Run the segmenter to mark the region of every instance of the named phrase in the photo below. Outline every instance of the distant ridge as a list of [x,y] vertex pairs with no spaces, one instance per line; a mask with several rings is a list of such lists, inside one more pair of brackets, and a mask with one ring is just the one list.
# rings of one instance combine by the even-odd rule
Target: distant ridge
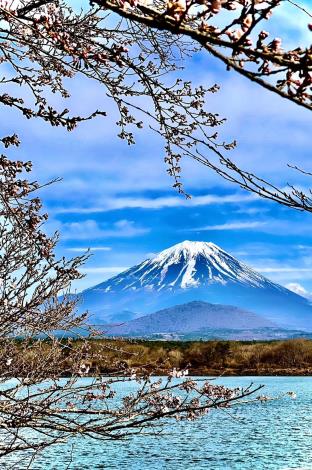
[[179,305],[150,314],[130,321],[121,325],[108,329],[109,334],[121,336],[149,336],[157,334],[167,334],[171,333],[180,334],[193,334],[202,332],[207,329],[212,330],[228,329],[235,330],[267,328],[273,328],[277,326],[274,323],[256,314],[238,308],[230,305],[219,305],[198,301],[194,301],[186,304]]

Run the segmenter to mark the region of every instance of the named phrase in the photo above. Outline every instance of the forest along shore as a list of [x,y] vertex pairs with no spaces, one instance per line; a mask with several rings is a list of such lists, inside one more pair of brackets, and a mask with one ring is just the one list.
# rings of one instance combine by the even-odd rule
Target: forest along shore
[[[216,340],[208,341],[158,341],[107,339],[89,339],[88,346],[88,375],[94,375],[99,374],[108,375],[119,370],[139,367],[156,375],[165,375],[171,368],[188,369],[189,375],[208,376],[216,376],[220,375],[231,376],[295,376],[299,375],[306,376],[312,375],[312,340],[306,339],[295,339],[280,341],[220,341]],[[80,347],[81,340],[63,340],[69,347],[64,349],[69,367],[71,360],[71,352]],[[46,342],[47,353],[49,349],[49,342]]]

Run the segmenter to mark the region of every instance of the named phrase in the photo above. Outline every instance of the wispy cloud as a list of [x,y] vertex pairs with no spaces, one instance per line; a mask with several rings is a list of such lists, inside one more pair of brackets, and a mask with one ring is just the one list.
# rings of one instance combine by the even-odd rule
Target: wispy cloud
[[301,235],[310,229],[311,225],[309,220],[303,215],[300,217],[289,219],[267,217],[257,221],[251,220],[235,220],[217,224],[207,225],[196,227],[191,227],[184,230],[194,232],[208,231],[253,230],[269,234],[272,234],[285,237],[289,237],[293,235]]
[[307,291],[301,284],[297,283],[289,283],[285,285],[286,288],[296,293],[297,294],[309,299],[312,299],[312,293]]
[[312,280],[312,267],[300,267],[300,264],[298,267],[294,266],[269,266],[265,267],[254,265],[254,269],[259,272],[271,279],[273,281],[286,286],[290,284],[296,284],[294,283],[304,282],[310,285]]
[[110,229],[94,220],[90,219],[82,222],[63,223],[60,230],[63,239],[68,239],[79,240],[86,239],[90,240],[100,238],[129,238],[145,234],[149,232],[149,228],[137,227],[134,222],[124,219],[118,221],[113,224]]
[[92,251],[93,252],[106,251],[104,252],[111,251],[112,249],[112,248],[108,246],[98,246],[92,247],[92,246],[90,247],[71,247],[67,248],[67,251],[76,252],[85,252],[88,250]]
[[264,268],[258,267],[257,270],[262,272],[263,273],[298,273],[312,273],[312,267],[310,268],[287,267],[266,267]]
[[200,196],[194,196],[190,199],[180,196],[158,197],[154,198],[144,197],[117,197],[113,199],[106,199],[99,203],[98,205],[86,207],[68,207],[64,208],[60,207],[52,209],[52,212],[60,214],[69,213],[78,213],[83,214],[94,213],[98,213],[122,209],[132,208],[151,209],[155,210],[159,209],[175,207],[190,207],[203,206],[215,204],[221,204],[249,202],[255,200],[255,196],[242,193],[233,193],[235,194],[226,195],[208,194]]
[[80,292],[88,288],[96,285],[128,269],[128,267],[124,266],[114,265],[116,266],[96,266],[86,267],[80,268],[80,272],[86,276],[78,281],[74,281],[72,285],[72,292]]
[[253,221],[251,222],[241,222],[237,221],[239,222],[231,222],[222,224],[210,225],[188,229],[190,231],[219,231],[244,230],[248,230],[260,227],[266,224],[266,222]]
[[110,274],[112,275],[117,274],[124,271],[128,269],[128,267],[116,266],[111,266],[109,267],[96,267],[82,268],[79,270],[83,273],[88,274]]
[[263,214],[268,212],[271,210],[267,207],[246,207],[234,211],[235,214],[254,215],[259,214]]

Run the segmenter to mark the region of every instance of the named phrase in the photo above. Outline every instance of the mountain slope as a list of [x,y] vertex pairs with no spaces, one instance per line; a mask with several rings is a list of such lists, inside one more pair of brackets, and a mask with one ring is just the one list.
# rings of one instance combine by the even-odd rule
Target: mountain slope
[[158,334],[166,334],[171,333],[182,334],[193,334],[207,329],[212,330],[229,329],[234,330],[272,328],[277,327],[274,323],[260,316],[248,311],[229,305],[220,305],[197,301],[195,301],[185,304],[179,305],[150,314],[133,320],[123,324],[111,327],[107,333],[118,336],[148,336]]
[[165,250],[152,259],[149,259],[138,265],[100,284],[95,287],[102,289],[106,292],[115,291],[123,291],[129,289],[135,290],[142,288],[152,289],[158,291],[165,289],[198,287],[211,284],[215,282],[223,284],[230,281],[253,287],[260,287],[273,286],[273,283],[258,273],[236,259],[213,243],[185,241]]
[[127,311],[127,319],[148,314],[159,310],[194,301],[234,305],[240,308],[250,310],[267,318],[275,324],[284,328],[297,328],[312,331],[312,308],[307,300],[283,287],[272,282],[217,246],[213,243],[185,241],[161,252],[153,258],[147,260],[92,288],[83,291],[81,295],[81,309],[88,309],[92,315],[92,323],[103,323],[125,321],[124,312]]

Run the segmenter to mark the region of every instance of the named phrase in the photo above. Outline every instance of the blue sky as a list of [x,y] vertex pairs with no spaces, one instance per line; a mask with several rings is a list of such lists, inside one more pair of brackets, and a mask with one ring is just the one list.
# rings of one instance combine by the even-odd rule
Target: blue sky
[[[105,90],[96,84],[78,77],[68,86],[72,95],[66,107],[85,114],[102,105],[108,112],[108,117],[86,123],[70,134],[61,129],[54,129],[41,122],[25,121],[9,110],[2,125],[2,134],[18,131],[23,144],[18,151],[11,151],[10,156],[34,161],[34,176],[43,182],[55,177],[62,177],[63,181],[43,191],[42,196],[50,217],[47,230],[60,230],[61,240],[57,251],[59,255],[70,256],[82,253],[87,247],[91,248],[92,256],[83,270],[87,277],[74,286],[78,291],[95,284],[171,245],[185,239],[212,241],[272,279],[284,285],[297,284],[308,292],[312,291],[312,215],[297,212],[259,199],[228,183],[192,161],[183,161],[183,182],[192,199],[186,200],[172,189],[163,159],[163,151],[161,141],[147,129],[137,132],[137,146],[130,147],[117,139],[116,112],[105,96]],[[239,145],[231,156],[243,166],[283,186],[291,181],[307,189],[312,181],[288,168],[286,163],[291,162],[311,171],[311,116],[309,112],[277,97],[231,72],[225,72],[224,67],[203,52],[186,62],[183,75],[197,83],[211,85],[217,82],[222,86],[220,92],[208,98],[208,105],[212,110],[227,118],[227,123],[220,129],[223,140],[237,139]],[[293,41],[307,44],[310,39],[305,19],[296,20],[286,7],[271,25],[289,44]]]

